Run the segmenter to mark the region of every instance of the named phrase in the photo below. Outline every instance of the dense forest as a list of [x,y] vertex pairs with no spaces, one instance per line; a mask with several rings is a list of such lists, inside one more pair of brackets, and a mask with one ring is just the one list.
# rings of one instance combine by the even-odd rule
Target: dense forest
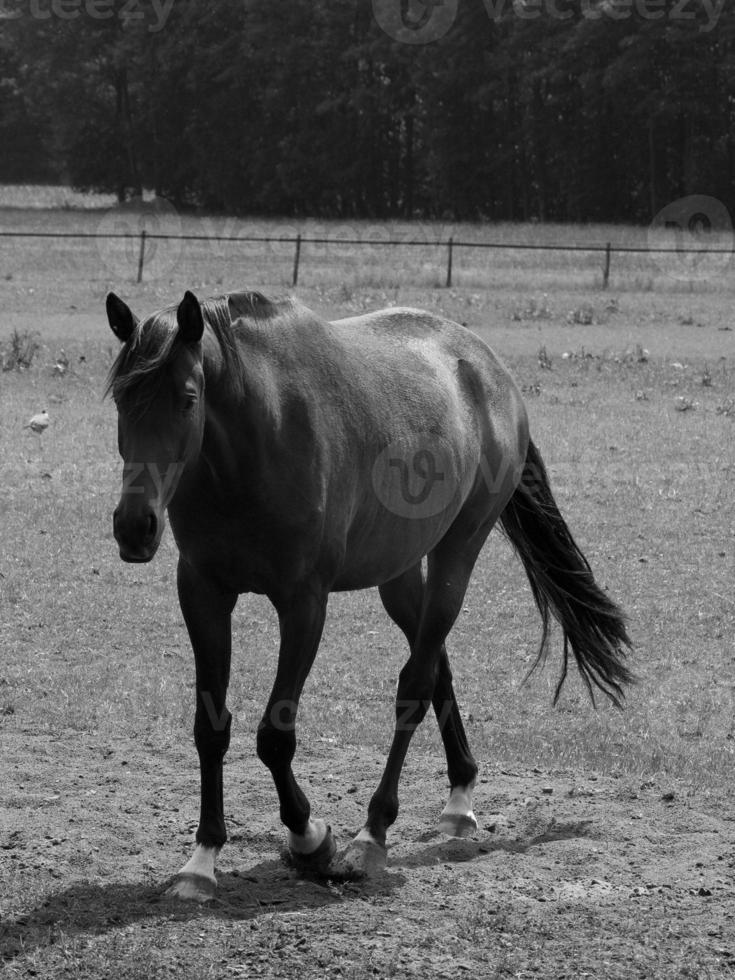
[[[421,215],[466,219],[647,221],[669,201],[692,192],[713,195],[735,212],[735,5],[726,0],[414,0],[3,0],[0,10],[0,172],[1,181],[61,180],[82,188],[116,192],[121,200],[151,188],[177,205],[240,213],[376,217]],[[451,17],[441,36],[424,44],[409,33],[439,14]],[[401,41],[389,36],[375,16],[391,2],[405,29]]]

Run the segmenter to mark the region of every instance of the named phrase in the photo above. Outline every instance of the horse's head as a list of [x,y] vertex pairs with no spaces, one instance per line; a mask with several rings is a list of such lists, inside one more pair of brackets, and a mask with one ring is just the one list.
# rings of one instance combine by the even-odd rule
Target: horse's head
[[114,534],[123,560],[131,562],[148,562],[156,553],[165,524],[165,510],[172,499],[187,465],[199,455],[204,427],[204,379],[201,344],[204,325],[202,310],[196,297],[188,290],[178,308],[163,311],[139,322],[125,303],[112,293],[107,296],[107,311],[110,327],[124,345],[111,371],[108,389],[113,395],[118,411],[118,447],[124,463],[122,494],[113,519]]

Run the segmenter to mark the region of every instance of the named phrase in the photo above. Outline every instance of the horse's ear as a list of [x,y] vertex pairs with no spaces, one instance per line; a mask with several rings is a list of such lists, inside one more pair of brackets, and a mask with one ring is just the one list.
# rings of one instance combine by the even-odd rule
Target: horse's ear
[[200,304],[196,296],[191,292],[187,290],[177,310],[177,322],[180,336],[182,341],[188,344],[196,344],[201,340],[204,328],[204,322]]
[[109,324],[112,330],[121,342],[126,343],[130,338],[138,322],[137,318],[123,300],[111,292],[106,298],[106,308]]

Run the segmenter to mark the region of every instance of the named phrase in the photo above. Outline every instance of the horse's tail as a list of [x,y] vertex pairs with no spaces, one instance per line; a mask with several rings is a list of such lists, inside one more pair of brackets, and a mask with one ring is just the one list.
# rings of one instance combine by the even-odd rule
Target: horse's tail
[[549,632],[549,611],[560,622],[564,632],[564,656],[562,673],[553,698],[556,704],[567,673],[568,655],[570,646],[594,704],[593,685],[598,686],[619,708],[624,697],[623,687],[635,679],[623,662],[630,643],[622,610],[597,586],[588,562],[575,542],[554,500],[543,461],[535,445],[530,440],[521,480],[500,518],[502,528],[523,562],[535,601],[543,620],[543,633],[538,655],[530,671],[545,659]]

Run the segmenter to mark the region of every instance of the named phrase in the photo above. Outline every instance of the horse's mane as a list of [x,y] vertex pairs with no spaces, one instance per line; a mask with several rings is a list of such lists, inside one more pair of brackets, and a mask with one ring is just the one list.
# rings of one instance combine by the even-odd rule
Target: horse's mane
[[[154,313],[137,324],[128,342],[123,345],[109,371],[104,396],[111,395],[116,402],[135,393],[136,406],[144,409],[156,392],[162,372],[174,358],[177,333],[176,306],[171,306]],[[241,393],[244,387],[244,374],[229,308],[229,294],[200,301],[205,324],[210,327],[219,345],[223,361],[218,375],[221,382],[234,392]],[[274,316],[278,307],[258,292],[236,294],[236,310],[250,319],[266,319]]]

